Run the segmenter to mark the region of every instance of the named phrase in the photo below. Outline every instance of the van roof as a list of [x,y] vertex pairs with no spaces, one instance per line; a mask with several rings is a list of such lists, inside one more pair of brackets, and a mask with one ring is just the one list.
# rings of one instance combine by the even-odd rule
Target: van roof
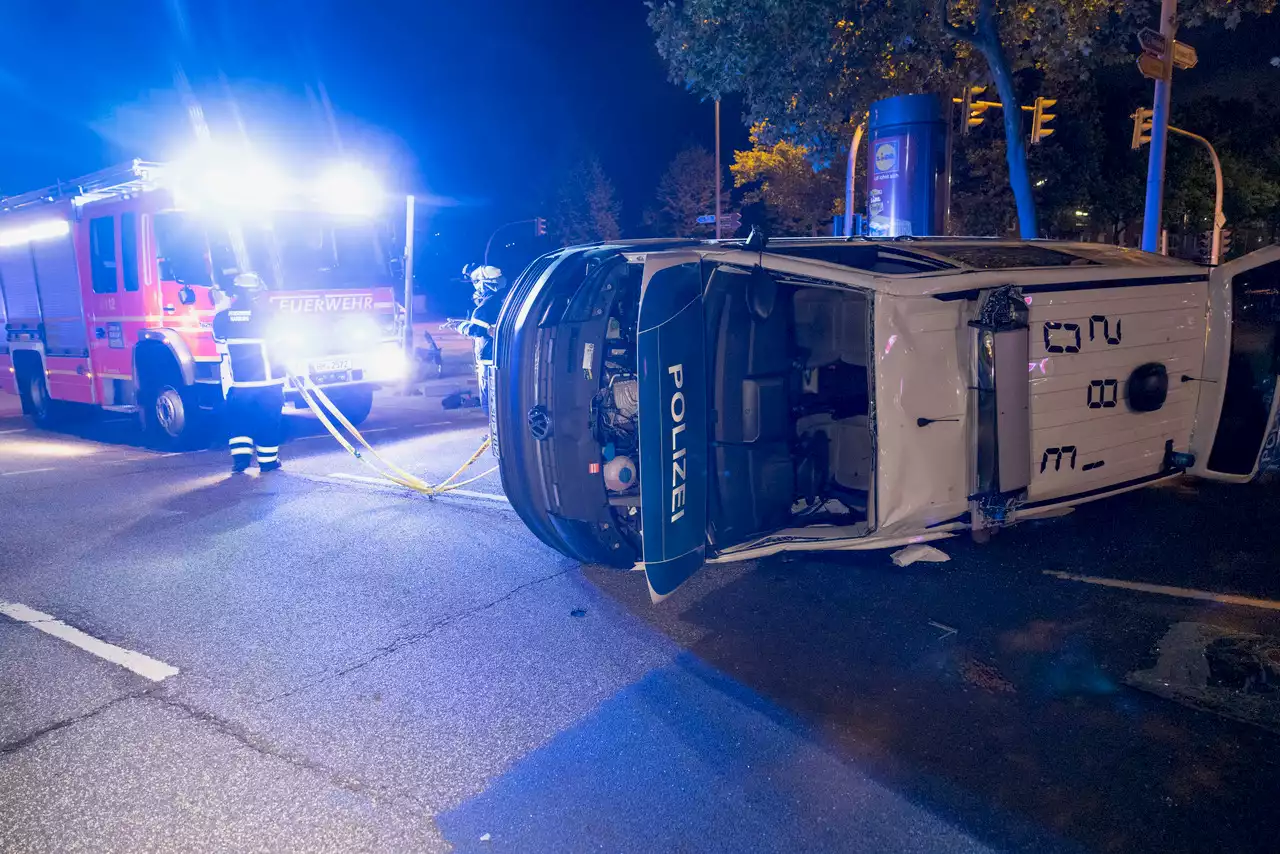
[[901,238],[884,240],[829,238],[794,238],[771,241],[766,245],[766,253],[823,261],[882,275],[916,275],[959,270],[1002,270],[1082,267],[1199,268],[1190,262],[1113,245],[1046,240],[1011,240],[995,238],[936,237],[932,238]]
[[792,279],[833,282],[899,296],[930,296],[949,299],[995,286],[1014,284],[1026,287],[1108,287],[1139,279],[1151,284],[1158,280],[1182,281],[1208,277],[1209,269],[1187,261],[1118,246],[1050,240],[958,237],[870,239],[866,238],[771,238],[762,251],[747,248],[746,240],[704,241],[668,247],[622,240],[613,245],[637,256],[669,251],[692,251],[710,260],[745,266],[760,266]]

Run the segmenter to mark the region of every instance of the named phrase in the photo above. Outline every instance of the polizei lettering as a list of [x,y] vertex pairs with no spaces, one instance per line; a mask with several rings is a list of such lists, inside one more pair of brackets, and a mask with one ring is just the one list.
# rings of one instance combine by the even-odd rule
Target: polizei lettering
[[355,311],[371,311],[374,306],[374,296],[370,294],[323,294],[319,295],[282,295],[273,301],[277,309],[284,312],[297,313],[346,312]]
[[688,448],[680,446],[680,434],[686,430],[685,418],[686,410],[685,398],[681,390],[683,386],[683,364],[678,364],[668,368],[668,373],[674,378],[675,390],[670,400],[670,412],[673,423],[671,430],[672,464],[672,483],[670,513],[670,521],[674,523],[684,516],[685,511],[687,472],[685,459]]

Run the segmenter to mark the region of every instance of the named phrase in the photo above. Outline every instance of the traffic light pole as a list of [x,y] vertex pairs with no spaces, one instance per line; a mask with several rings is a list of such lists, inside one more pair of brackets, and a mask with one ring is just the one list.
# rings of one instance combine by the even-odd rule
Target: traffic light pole
[[407,195],[403,272],[405,278],[403,283],[405,305],[404,356],[412,357],[414,347],[413,312],[414,255],[416,200],[414,195]]
[[511,226],[528,223],[536,223],[538,218],[532,218],[508,222],[501,225],[497,228],[493,232],[486,243],[483,264],[488,267],[488,259],[492,242],[499,232]]
[[1213,224],[1210,251],[1210,265],[1217,265],[1220,261],[1222,228],[1225,224],[1225,217],[1223,211],[1223,175],[1219,157],[1211,143],[1205,137],[1171,126],[1167,129],[1173,133],[1192,139],[1202,144],[1207,150],[1211,158],[1214,169],[1216,186]]
[[1155,81],[1152,119],[1151,146],[1149,157],[1143,230],[1142,250],[1149,252],[1158,252],[1162,221],[1163,183],[1168,131],[1172,72],[1173,68],[1172,55],[1177,26],[1176,15],[1176,0],[1162,0],[1160,18],[1160,33],[1166,40],[1163,75]]
[[722,236],[722,179],[720,158],[721,154],[720,129],[720,100],[718,97],[715,101],[715,171],[716,175],[715,200],[715,237],[718,241]]

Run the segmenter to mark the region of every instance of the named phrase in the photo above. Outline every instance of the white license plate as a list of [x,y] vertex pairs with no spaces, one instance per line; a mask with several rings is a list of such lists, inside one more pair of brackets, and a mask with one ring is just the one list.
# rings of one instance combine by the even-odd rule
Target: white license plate
[[314,361],[311,364],[311,373],[316,374],[327,373],[350,370],[351,368],[351,359],[347,358],[341,359],[333,359]]

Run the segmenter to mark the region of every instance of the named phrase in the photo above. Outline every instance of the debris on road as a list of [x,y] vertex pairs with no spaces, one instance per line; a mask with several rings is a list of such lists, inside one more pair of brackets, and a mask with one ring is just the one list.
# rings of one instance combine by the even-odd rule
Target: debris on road
[[1280,733],[1280,638],[1233,631],[1202,623],[1180,622],[1172,625],[1157,645],[1158,657],[1152,669],[1131,672],[1125,680],[1128,685],[1187,706]]
[[942,631],[944,633],[939,636],[938,640],[941,640],[958,633],[958,629],[930,619],[927,624]]
[[1016,694],[1016,688],[995,666],[967,655],[960,663],[960,676],[967,685],[993,693]]
[[904,567],[916,562],[949,562],[949,555],[932,546],[921,544],[915,544],[904,548],[892,554],[891,559],[897,566]]

